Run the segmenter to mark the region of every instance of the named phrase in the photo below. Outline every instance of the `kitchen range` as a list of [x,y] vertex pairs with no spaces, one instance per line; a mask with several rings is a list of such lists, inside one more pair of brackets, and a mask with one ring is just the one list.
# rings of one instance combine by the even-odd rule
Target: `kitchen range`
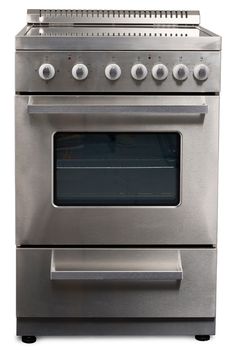
[[199,340],[208,340],[215,332],[217,225],[218,139],[221,38],[200,26],[199,11],[56,10],[34,10],[27,11],[27,25],[16,37],[16,244],[17,266],[17,335],[21,336],[23,342],[33,343],[39,335],[193,335]]

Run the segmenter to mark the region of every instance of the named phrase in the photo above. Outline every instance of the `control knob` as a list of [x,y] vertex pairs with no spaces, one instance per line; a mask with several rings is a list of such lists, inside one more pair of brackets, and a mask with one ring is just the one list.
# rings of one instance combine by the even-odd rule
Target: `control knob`
[[160,63],[161,64],[157,64],[153,66],[152,71],[152,75],[154,79],[161,81],[166,79],[168,75],[168,69],[165,65]]
[[189,71],[188,67],[184,64],[178,64],[174,66],[173,70],[173,74],[174,78],[178,81],[183,81],[187,79],[189,75]]
[[132,77],[136,80],[144,80],[146,77],[148,72],[146,66],[140,63],[139,64],[135,64],[131,69],[131,73]]
[[199,64],[195,66],[194,69],[193,73],[195,78],[196,79],[200,81],[203,81],[207,79],[209,75],[209,67],[207,65],[203,64]]
[[120,66],[115,63],[110,63],[112,64],[107,65],[105,69],[105,75],[107,79],[115,81],[116,80],[120,78],[121,74],[121,70]]
[[87,78],[88,74],[88,69],[86,65],[82,63],[77,63],[79,64],[74,65],[72,69],[72,75],[74,79],[79,80],[83,80]]
[[52,79],[55,75],[55,69],[53,65],[48,63],[45,63],[40,66],[38,71],[40,78],[46,81]]

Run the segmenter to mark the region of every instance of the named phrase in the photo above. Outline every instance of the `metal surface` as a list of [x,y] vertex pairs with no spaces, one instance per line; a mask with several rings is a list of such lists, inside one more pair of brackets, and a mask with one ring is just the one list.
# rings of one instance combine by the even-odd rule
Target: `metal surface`
[[[30,96],[27,106],[28,115],[46,114],[45,115],[55,114],[59,115],[74,114],[97,114],[108,113],[112,115],[115,113],[124,114],[161,114],[167,115],[165,114],[173,115],[178,120],[179,118],[175,114],[180,114],[184,115],[193,113],[192,118],[194,118],[196,113],[204,115],[208,113],[208,106],[205,101],[205,98],[200,96],[195,99],[193,104],[188,102],[186,103],[186,98],[176,98],[176,100],[171,100],[171,104],[168,104],[168,99],[163,99],[161,103],[152,96],[144,97],[137,102],[137,97],[133,96],[126,97],[124,96],[110,96],[108,101],[106,97],[102,96],[93,97],[91,96],[86,97],[81,95],[76,97],[58,96],[59,97],[52,96],[48,97],[38,96]],[[189,118],[191,121],[191,116]]]
[[[102,93],[109,92],[120,93],[133,92],[138,93],[142,92],[153,93],[176,92],[189,93],[220,92],[220,52],[198,51],[200,52],[182,51],[151,51],[146,52],[134,51],[103,51],[65,52],[67,51],[57,52],[52,51],[46,52],[24,51],[16,53],[16,73],[18,73],[16,80],[16,91],[23,92],[74,92],[85,92]],[[184,63],[189,68],[189,77],[184,82],[180,83],[173,78],[172,72],[174,67],[178,63]],[[45,81],[40,78],[38,74],[38,70],[41,65],[49,62],[54,66],[56,71],[55,77],[49,81]],[[141,63],[147,66],[148,74],[145,80],[139,81],[134,80],[131,75],[131,69],[134,63]],[[105,73],[105,69],[107,65],[115,62],[120,66],[122,73],[119,79],[115,81],[107,80]],[[167,66],[169,73],[167,78],[161,82],[154,79],[152,73],[152,67],[161,62]],[[88,69],[88,77],[82,81],[74,80],[72,73],[72,67],[78,63],[82,63],[86,65]],[[194,68],[198,63],[203,63],[209,67],[209,76],[206,81],[202,82],[197,81],[194,76]]]
[[28,10],[27,19],[27,26],[16,36],[16,50],[37,50],[41,49],[46,50],[126,50],[206,50],[220,50],[221,46],[221,41],[220,37],[200,27],[200,15],[198,11],[156,11],[114,10]]
[[52,250],[51,261],[50,276],[51,280],[101,281],[150,281],[181,281],[183,278],[183,272],[180,253],[179,251],[163,251],[141,250],[123,250],[119,249],[93,250],[92,249],[80,250]]
[[162,11],[154,10],[156,11],[146,10],[147,11],[139,10],[68,10],[32,9],[27,10],[27,24],[37,23],[42,24],[42,23],[65,24],[107,24],[140,24],[138,25],[147,24],[184,24],[195,25],[200,23],[200,15],[199,11]]
[[114,318],[61,318],[55,317],[57,318],[17,318],[17,335],[31,335],[31,334],[39,336],[52,335],[154,335],[152,336],[161,335],[215,335],[215,318],[166,318],[128,318],[124,319]]
[[[161,264],[165,269],[173,263],[173,257],[176,265],[176,254],[180,253],[183,267],[183,279],[180,283],[176,281],[112,281],[50,280],[50,271],[52,248],[18,248],[17,253],[17,317],[62,317],[125,318],[130,317],[143,318],[147,317],[156,318],[183,318],[187,317],[198,318],[215,318],[216,254],[216,249],[135,249],[81,249],[71,248],[54,249],[55,253],[59,254],[62,267],[70,268],[76,261],[78,265],[85,267],[88,255],[92,264],[98,269],[100,265],[112,265],[113,269],[123,264],[130,269],[139,260],[141,266],[157,266]],[[71,253],[71,259],[67,258]],[[21,287],[27,285],[27,289]]]
[[199,28],[191,27],[172,27],[174,26],[166,27],[151,27],[153,26],[145,27],[114,27],[114,25],[111,27],[101,27],[69,26],[54,26],[56,25],[47,27],[43,26],[31,26],[25,30],[25,36],[30,37],[42,37],[40,38],[49,37],[68,37],[66,38],[75,37],[117,37],[131,37],[135,36],[142,37],[197,37],[203,36],[203,34]]
[[[192,106],[197,106],[204,102],[208,107],[208,112],[205,117],[198,114],[157,114],[128,113],[69,114],[39,114],[29,115],[27,108],[29,96],[16,96],[16,239],[17,245],[62,244],[95,244],[99,245],[108,244],[177,244],[216,244],[217,204],[218,146],[218,112],[219,96],[206,96],[202,98],[198,96],[139,96],[139,105]],[[52,193],[53,175],[53,133],[62,131],[73,132],[181,132],[181,204],[176,207],[98,207],[94,206],[86,207],[58,207],[54,205]],[[124,99],[126,105],[133,103],[132,98],[104,95],[102,98],[104,105],[110,105],[111,99],[114,105],[119,102],[119,106]],[[34,96],[35,101],[39,100],[45,104],[58,105],[58,100],[65,100],[65,97],[57,98],[53,96]],[[68,103],[82,101],[80,96],[67,96]],[[90,105],[92,100],[99,100],[98,96],[83,97],[84,102]]]
[[[122,50],[131,51],[144,50],[148,51],[155,50],[161,51],[170,50],[180,50],[185,51],[189,50],[196,51],[220,51],[221,47],[221,39],[218,35],[210,33],[206,30],[199,27],[198,32],[199,36],[196,36],[196,31],[194,31],[194,36],[192,36],[192,32],[186,32],[185,30],[177,31],[177,36],[165,36],[162,32],[156,30],[154,33],[161,33],[162,36],[134,36],[90,36],[83,36],[79,37],[75,36],[37,36],[31,36],[27,34],[31,27],[27,26],[16,36],[16,50],[54,50],[59,51],[64,50],[73,51],[100,50],[112,51]],[[171,33],[168,29],[165,33]],[[187,33],[188,37],[184,35]]]

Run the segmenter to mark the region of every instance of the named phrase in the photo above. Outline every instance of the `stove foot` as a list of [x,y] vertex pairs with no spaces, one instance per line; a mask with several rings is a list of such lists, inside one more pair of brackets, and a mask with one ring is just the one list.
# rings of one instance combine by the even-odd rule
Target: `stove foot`
[[36,340],[37,340],[35,336],[22,336],[22,342],[30,344],[36,342]]
[[195,339],[199,341],[206,341],[210,340],[210,335],[195,335]]

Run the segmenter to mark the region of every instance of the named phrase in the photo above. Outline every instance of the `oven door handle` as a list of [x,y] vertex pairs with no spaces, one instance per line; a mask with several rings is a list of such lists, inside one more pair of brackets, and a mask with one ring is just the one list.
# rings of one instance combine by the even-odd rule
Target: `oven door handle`
[[60,101],[58,97],[45,100],[40,97],[34,97],[30,96],[27,107],[28,113],[31,115],[35,115],[39,114],[44,115],[55,114],[59,115],[72,114],[99,114],[104,113],[133,114],[141,113],[146,114],[163,114],[174,115],[183,114],[204,115],[208,113],[208,106],[202,98],[203,97],[198,97],[194,100],[188,100],[185,98],[186,102],[183,103],[182,99],[177,102],[170,99],[170,103],[156,103],[157,101],[156,97],[149,98],[142,97],[142,101],[132,98],[128,104],[121,98],[114,100],[113,97],[104,99],[87,97],[87,98],[76,97],[72,98],[61,98]]
[[97,270],[91,269],[86,269],[72,268],[74,269],[66,268],[60,268],[57,263],[54,257],[54,251],[52,251],[51,259],[50,280],[66,280],[89,281],[97,281],[101,280],[106,281],[110,280],[111,281],[179,281],[183,280],[183,270],[181,260],[180,252],[176,251],[175,261],[170,261],[169,269],[167,266],[163,269],[161,265],[158,270],[158,261],[155,269],[149,270],[140,270],[136,269],[128,270],[101,269]]

